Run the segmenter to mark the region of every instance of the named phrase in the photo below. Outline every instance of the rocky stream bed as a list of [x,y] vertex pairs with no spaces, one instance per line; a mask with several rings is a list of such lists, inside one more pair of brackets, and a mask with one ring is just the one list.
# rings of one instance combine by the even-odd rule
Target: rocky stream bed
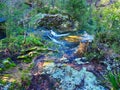
[[[41,37],[43,41],[45,40],[52,43],[51,47],[48,47],[52,50],[49,52],[47,52],[47,54],[40,55],[34,58],[32,62],[33,66],[34,65],[32,69],[30,71],[29,76],[27,73],[27,76],[31,77],[31,82],[30,86],[25,89],[30,90],[109,90],[105,87],[104,87],[100,81],[100,79],[104,79],[102,76],[102,71],[103,73],[106,67],[105,66],[94,61],[88,62],[87,61],[85,57],[77,57],[75,54],[77,51],[79,47],[79,43],[82,42],[82,43],[86,43],[86,41],[90,43],[94,40],[93,36],[88,34],[84,31],[82,32],[84,33],[78,33],[79,38],[81,34],[82,38],[81,42],[79,39],[77,42],[73,40],[71,40],[70,36],[73,37],[71,33],[58,34],[53,30],[46,30],[43,28],[39,28],[37,30],[30,32],[27,33],[33,33],[39,37]],[[15,68],[11,71],[7,71],[7,73],[13,74],[13,77],[18,78],[19,81],[19,79],[20,73],[19,73],[17,68]],[[20,66],[23,70],[24,69],[30,65],[28,64],[20,64],[18,67],[19,68]],[[10,82],[8,85],[4,86],[3,90],[9,90],[7,89],[10,85]],[[25,84],[24,82],[23,86]]]

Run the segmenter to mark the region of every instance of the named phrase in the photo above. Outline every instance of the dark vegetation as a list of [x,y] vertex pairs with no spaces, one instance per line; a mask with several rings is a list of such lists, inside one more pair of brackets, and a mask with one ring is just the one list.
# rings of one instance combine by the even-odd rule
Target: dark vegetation
[[[25,74],[30,72],[30,70],[33,66],[31,63],[34,57],[45,54],[50,51],[49,47],[53,45],[47,41],[44,40],[33,33],[29,33],[29,29],[31,30],[36,28],[37,27],[45,27],[48,29],[61,29],[60,25],[62,25],[62,22],[68,21],[68,24],[64,23],[68,28],[65,29],[73,28],[75,32],[77,32],[81,30],[85,30],[89,33],[94,35],[95,40],[88,46],[87,52],[84,52],[83,56],[86,57],[89,62],[95,61],[98,63],[107,63],[111,68],[110,70],[106,70],[104,75],[105,81],[105,85],[113,90],[119,90],[120,88],[120,33],[120,2],[118,1],[109,2],[109,0],[101,0],[101,2],[97,2],[97,0],[85,1],[87,0],[17,0],[19,1],[10,0],[4,1],[6,0],[0,0],[0,83],[4,84],[8,83],[2,79],[2,76],[6,76],[7,75],[5,71],[15,67],[21,63],[26,63],[31,65],[26,70],[26,71],[20,69],[22,74],[21,77],[21,83],[16,80],[12,84],[9,90],[13,90],[14,87],[19,88],[15,90],[27,90],[31,82],[30,78],[28,77],[31,77]],[[29,20],[32,22],[31,18],[40,13],[53,15],[60,14],[63,16],[67,16],[69,18],[65,19],[62,19],[56,16],[55,18],[49,16],[45,18],[43,18],[41,22],[34,22],[38,24],[34,25],[35,26],[30,25]],[[11,3],[7,3],[7,1],[11,1]]]

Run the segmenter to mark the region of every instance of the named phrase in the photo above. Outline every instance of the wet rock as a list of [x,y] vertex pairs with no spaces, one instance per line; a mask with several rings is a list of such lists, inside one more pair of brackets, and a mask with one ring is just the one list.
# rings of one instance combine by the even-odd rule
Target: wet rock
[[77,64],[84,64],[89,62],[84,62],[83,63],[82,58],[76,58],[75,61]]
[[90,43],[94,40],[94,36],[93,35],[89,35],[87,32],[83,32],[85,33],[81,36],[80,40],[81,38],[79,46],[75,54],[77,57],[82,57],[85,52],[86,52],[89,45],[89,43]]
[[84,33],[82,36],[81,42],[92,42],[94,40],[94,36],[93,35],[89,35],[85,30]]
[[85,52],[86,52],[89,45],[89,43],[87,42],[85,43],[80,43],[78,48],[75,54],[75,56],[80,57],[82,57]]

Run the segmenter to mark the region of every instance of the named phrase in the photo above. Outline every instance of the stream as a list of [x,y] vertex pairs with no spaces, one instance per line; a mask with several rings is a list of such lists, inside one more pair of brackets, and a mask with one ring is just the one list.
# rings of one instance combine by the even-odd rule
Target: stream
[[[75,54],[74,54],[77,50],[80,42],[85,43],[86,41],[90,43],[94,40],[94,36],[90,35],[86,32],[85,31],[78,33],[79,32],[70,33],[66,33],[62,34],[58,33],[53,30],[47,30],[44,28],[40,28],[32,32],[33,33],[38,36],[42,38],[43,42],[45,40],[52,43],[52,44],[49,48],[58,52],[51,52],[46,55],[41,55],[35,58],[33,61],[35,65],[31,72],[33,77],[32,78],[32,82],[28,90],[108,90],[108,89],[100,85],[99,80],[97,80],[99,75],[98,75],[97,71],[96,66],[92,63],[87,62],[85,57],[81,57],[81,58],[75,56]],[[78,42],[70,42],[65,40],[64,38],[72,36],[75,35],[82,36],[82,40]]]
[[[75,55],[79,47],[79,44],[88,42],[90,43],[94,40],[94,36],[93,35],[89,35],[86,31],[64,33],[60,33],[54,30],[49,30],[42,27],[35,29],[29,29],[27,32],[28,35],[33,34],[41,39],[44,44],[48,46],[48,47],[51,51],[44,54],[42,54],[34,58],[32,62],[34,65],[30,72],[31,80],[30,86],[25,90],[110,90],[102,85],[100,82],[101,78],[100,72],[105,68],[96,63],[86,61],[86,57],[79,57]],[[0,85],[1,89],[4,90],[9,90],[11,83],[7,83],[9,84],[5,85],[6,86]],[[10,72],[15,74],[20,79],[17,68],[14,69],[16,70],[10,71]],[[26,64],[25,67],[27,68],[29,65]],[[102,69],[98,68],[101,67],[102,67]]]
[[57,55],[54,54],[53,56],[56,56],[56,58],[64,56],[62,55],[65,54],[65,53],[69,55],[70,54],[71,54],[75,51],[76,47],[80,44],[78,42],[74,43],[72,42],[68,42],[65,40],[62,39],[70,35],[70,33],[62,34],[55,34],[57,33],[52,30],[47,30],[43,28],[39,28],[39,29],[34,31],[33,33],[39,37],[44,41],[44,40],[49,42],[54,45],[49,46],[51,47],[50,48],[57,51],[59,52],[55,54]]

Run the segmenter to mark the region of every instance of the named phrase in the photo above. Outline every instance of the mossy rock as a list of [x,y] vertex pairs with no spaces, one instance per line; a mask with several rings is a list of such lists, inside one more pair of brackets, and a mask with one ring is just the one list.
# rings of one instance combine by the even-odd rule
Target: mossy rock
[[0,72],[2,72],[6,70],[11,68],[16,67],[16,65],[10,58],[6,58],[6,59],[0,61],[1,65],[0,63]]
[[49,29],[56,29],[58,32],[63,33],[71,31],[74,31],[77,26],[77,25],[69,20],[67,16],[63,16],[61,15],[58,14],[54,15],[47,15],[43,18],[42,18],[40,23],[39,21],[39,26],[48,28]]

